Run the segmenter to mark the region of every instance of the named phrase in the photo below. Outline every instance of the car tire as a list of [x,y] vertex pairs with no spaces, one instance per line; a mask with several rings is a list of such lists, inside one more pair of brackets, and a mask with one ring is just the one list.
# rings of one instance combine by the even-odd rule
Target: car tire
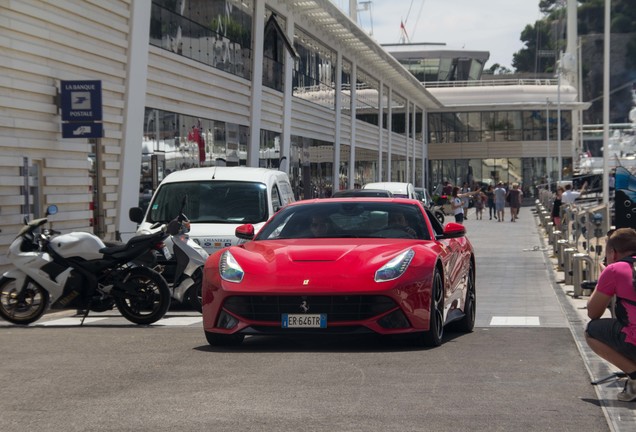
[[444,284],[442,275],[439,269],[436,267],[433,277],[431,290],[429,330],[417,335],[416,340],[417,345],[429,347],[436,347],[441,345],[443,337],[444,325]]
[[236,346],[241,344],[244,339],[244,335],[228,335],[209,332],[206,331],[205,334],[207,340],[210,345],[215,346]]
[[475,272],[472,261],[467,276],[466,297],[464,307],[464,317],[457,322],[454,328],[461,332],[468,333],[472,332],[474,328],[476,315],[476,299]]

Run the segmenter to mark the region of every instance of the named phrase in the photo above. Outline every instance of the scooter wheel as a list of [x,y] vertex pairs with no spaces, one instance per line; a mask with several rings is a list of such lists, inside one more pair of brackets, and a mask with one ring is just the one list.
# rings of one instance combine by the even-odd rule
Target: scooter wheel
[[164,278],[157,272],[151,269],[144,267],[134,267],[129,270],[129,274],[126,279],[125,286],[117,286],[113,288],[115,303],[120,313],[128,320],[136,324],[141,324],[145,325],[154,323],[163,317],[168,310],[170,305],[171,297],[170,291]]
[[49,300],[48,292],[38,285],[32,282],[28,282],[25,288],[21,291],[14,279],[2,277],[0,280],[0,316],[4,319],[12,323],[20,325],[27,325],[36,321],[41,317],[47,308]]
[[185,294],[185,303],[193,310],[197,311],[201,313],[202,311],[202,275],[200,270],[197,270],[193,276],[194,283],[188,290]]

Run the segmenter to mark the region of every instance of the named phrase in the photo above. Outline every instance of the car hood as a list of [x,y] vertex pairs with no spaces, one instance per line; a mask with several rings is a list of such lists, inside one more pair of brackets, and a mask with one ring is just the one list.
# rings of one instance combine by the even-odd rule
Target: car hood
[[297,290],[301,287],[319,287],[325,290],[367,290],[374,281],[375,272],[381,267],[403,251],[414,247],[416,254],[409,267],[417,266],[434,258],[435,254],[431,242],[397,240],[391,241],[371,239],[363,244],[352,242],[348,239],[328,240],[316,239],[312,240],[257,241],[229,249],[245,273],[240,290],[261,290],[267,286],[266,291],[274,291]]

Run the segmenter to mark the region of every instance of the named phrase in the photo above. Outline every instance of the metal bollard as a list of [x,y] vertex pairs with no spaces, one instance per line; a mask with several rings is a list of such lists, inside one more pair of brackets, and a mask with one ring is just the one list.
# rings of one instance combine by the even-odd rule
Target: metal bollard
[[572,247],[573,246],[569,244],[567,240],[558,240],[557,243],[557,258],[560,269],[563,270],[565,265],[565,252],[564,254],[565,249]]
[[573,279],[573,255],[577,252],[577,248],[569,247],[564,249],[563,254],[564,252],[564,264],[563,268],[564,274],[564,283],[567,285],[572,285]]
[[576,253],[572,255],[573,265],[573,278],[572,282],[574,289],[573,295],[576,298],[580,297],[583,293],[582,284],[584,280],[593,278],[593,273],[592,269],[594,264],[592,258],[588,254],[582,253]]
[[554,229],[548,239],[548,243],[553,245],[554,253],[556,253],[556,242],[563,237],[561,237],[562,232],[560,230],[556,229]]
[[563,254],[563,250],[566,248],[571,247],[567,240],[563,239],[559,239],[555,244],[556,246],[555,254],[557,258],[558,264],[561,269],[563,268],[564,258]]
[[548,222],[552,221],[552,219],[550,213],[546,211],[543,211],[541,214],[541,221],[544,228],[546,228]]

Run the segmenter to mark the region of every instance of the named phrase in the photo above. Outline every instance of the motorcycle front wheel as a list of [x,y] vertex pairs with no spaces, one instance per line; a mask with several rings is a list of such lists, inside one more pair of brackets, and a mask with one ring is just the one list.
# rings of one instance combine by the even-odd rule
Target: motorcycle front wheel
[[29,281],[22,292],[14,279],[4,277],[0,279],[0,316],[4,319],[12,323],[22,325],[27,325],[36,321],[42,316],[48,306],[48,292],[38,285]]
[[124,318],[136,324],[148,325],[153,323],[162,318],[169,309],[171,298],[170,291],[164,278],[157,272],[151,269],[144,267],[135,267],[130,269],[125,282],[122,286],[115,286],[113,289],[113,295],[117,308]]

